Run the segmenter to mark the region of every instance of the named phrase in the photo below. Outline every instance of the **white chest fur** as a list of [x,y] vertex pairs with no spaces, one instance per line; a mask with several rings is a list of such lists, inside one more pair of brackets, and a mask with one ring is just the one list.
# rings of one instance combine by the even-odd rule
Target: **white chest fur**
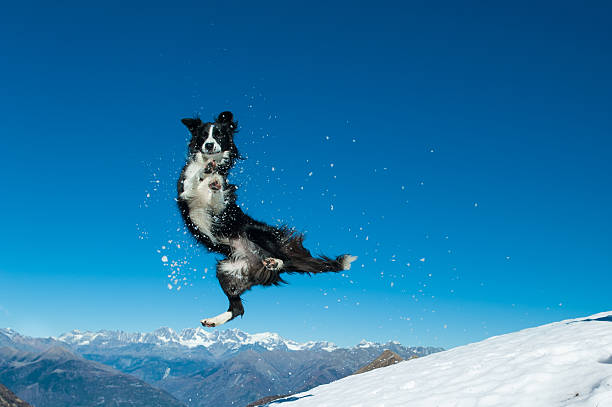
[[219,241],[212,232],[216,217],[222,213],[225,207],[225,200],[223,190],[213,191],[209,186],[211,180],[207,177],[194,188],[183,193],[182,197],[187,203],[189,210],[188,216],[195,226],[214,243],[219,243]]
[[178,196],[188,204],[188,215],[192,223],[196,226],[198,230],[209,238],[214,243],[221,242],[215,236],[212,231],[216,216],[220,215],[226,207],[227,201],[225,189],[213,189],[209,186],[215,182],[222,186],[225,186],[225,181],[221,175],[215,173],[211,174],[205,174],[204,170],[206,163],[205,161],[196,157],[196,159],[190,162],[185,171],[183,183],[183,192]]

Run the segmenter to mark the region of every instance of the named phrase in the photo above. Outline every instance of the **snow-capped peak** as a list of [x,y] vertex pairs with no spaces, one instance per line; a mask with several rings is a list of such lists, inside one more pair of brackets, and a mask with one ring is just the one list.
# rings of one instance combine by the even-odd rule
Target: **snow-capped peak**
[[151,333],[153,335],[160,340],[164,342],[174,342],[181,339],[180,338],[171,328],[165,327],[161,327],[163,328],[159,328]]
[[2,334],[12,339],[14,336],[19,335],[16,331],[11,328],[0,328],[0,334]]
[[207,331],[200,327],[196,328],[187,328],[178,333],[170,328],[163,327],[149,333],[127,333],[120,331],[83,332],[75,330],[61,335],[55,339],[74,346],[105,345],[123,346],[135,343],[172,346],[181,346],[189,348],[203,347],[209,349],[236,350],[245,346],[258,346],[270,350],[309,350],[313,349],[331,351],[337,349],[336,345],[330,342],[317,342],[313,341],[301,343],[283,338],[276,333],[267,332],[252,334],[247,333],[234,328],[221,331]]
[[373,342],[368,341],[364,339],[363,339],[354,347],[357,348],[369,348],[374,346],[377,345]]

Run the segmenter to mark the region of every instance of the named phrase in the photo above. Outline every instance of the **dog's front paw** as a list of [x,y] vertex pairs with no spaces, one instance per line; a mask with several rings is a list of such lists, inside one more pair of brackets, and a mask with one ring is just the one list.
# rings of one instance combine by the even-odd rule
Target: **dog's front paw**
[[216,169],[217,165],[215,161],[213,159],[206,164],[204,171],[206,174],[210,174]]
[[204,165],[205,161],[202,153],[201,152],[197,152],[195,155],[195,161],[200,164]]
[[263,264],[266,269],[271,270],[279,270],[283,267],[284,263],[281,259],[273,258],[270,257],[263,260],[262,261]]
[[214,180],[210,183],[209,184],[209,188],[213,191],[217,191],[221,190],[223,186],[222,185],[218,180]]
[[230,165],[231,158],[231,154],[229,151],[225,151],[221,154],[221,158],[218,160],[217,165],[218,169],[216,171],[223,172],[229,169]]

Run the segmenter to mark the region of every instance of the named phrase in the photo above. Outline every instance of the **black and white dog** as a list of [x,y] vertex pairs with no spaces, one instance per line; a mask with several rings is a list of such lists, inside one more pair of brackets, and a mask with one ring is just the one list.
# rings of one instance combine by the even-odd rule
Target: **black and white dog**
[[[230,112],[224,112],[212,123],[203,123],[197,119],[183,119],[192,134],[192,140],[189,145],[189,157],[178,183],[178,203],[188,228],[196,239],[212,251],[223,254],[227,257],[217,263],[217,278],[230,303],[227,311],[214,317],[201,320],[202,325],[210,327],[218,326],[245,313],[240,296],[255,285],[277,285],[284,282],[279,273],[308,273],[335,272],[349,269],[356,256],[342,255],[333,259],[325,256],[313,257],[303,245],[304,236],[287,228],[277,228],[255,220],[243,212],[236,203],[235,186],[228,184],[226,176],[239,153],[233,142],[236,125]],[[220,151],[207,144],[217,142]],[[216,159],[210,156],[220,154]]]

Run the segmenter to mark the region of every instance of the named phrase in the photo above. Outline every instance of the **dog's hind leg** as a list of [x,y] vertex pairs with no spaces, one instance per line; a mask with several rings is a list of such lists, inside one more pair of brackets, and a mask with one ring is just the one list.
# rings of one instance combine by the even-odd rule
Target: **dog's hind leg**
[[229,297],[229,307],[227,311],[212,318],[208,318],[201,321],[201,324],[206,327],[215,327],[223,324],[235,318],[244,314],[244,309],[240,296],[236,297]]
[[238,296],[236,297],[229,297],[229,305],[228,312],[232,312],[232,318],[234,318],[238,316],[242,316],[244,313],[244,308],[240,297]]
[[208,327],[216,327],[244,314],[244,310],[240,296],[245,291],[251,287],[248,277],[248,262],[245,258],[234,257],[221,261],[217,265],[217,277],[222,288],[229,300],[229,307],[227,311],[214,317],[201,320],[202,325]]

